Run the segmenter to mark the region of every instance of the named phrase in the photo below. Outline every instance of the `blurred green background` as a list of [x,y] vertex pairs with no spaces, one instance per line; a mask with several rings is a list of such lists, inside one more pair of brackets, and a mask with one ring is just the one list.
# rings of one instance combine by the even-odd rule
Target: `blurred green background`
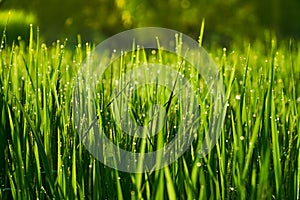
[[182,32],[196,39],[199,34],[202,19],[205,18],[206,22],[205,35],[205,42],[217,42],[222,45],[226,46],[230,45],[233,40],[238,43],[239,41],[246,40],[252,41],[258,39],[263,39],[268,35],[272,34],[280,38],[300,38],[300,0],[228,0],[224,1],[218,0],[117,0],[63,0],[0,0],[0,27],[3,31],[8,18],[7,35],[7,41],[11,41],[16,39],[20,35],[26,40],[29,31],[28,24],[33,23],[39,26],[41,35],[45,42],[49,42],[61,39],[68,38],[70,44],[76,42],[77,33],[81,35],[84,41],[92,41],[96,43],[112,35],[124,30],[137,27],[150,26],[156,26],[174,29]]

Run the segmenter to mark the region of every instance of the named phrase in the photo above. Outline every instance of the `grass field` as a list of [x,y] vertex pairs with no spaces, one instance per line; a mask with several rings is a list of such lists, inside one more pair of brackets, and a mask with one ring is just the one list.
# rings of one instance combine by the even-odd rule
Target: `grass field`
[[[201,106],[198,135],[183,156],[170,165],[162,169],[147,173],[125,173],[107,167],[92,157],[80,141],[75,129],[72,111],[72,96],[75,77],[85,57],[94,48],[89,44],[82,44],[79,39],[75,51],[67,50],[64,43],[58,41],[50,46],[43,45],[32,29],[29,44],[17,40],[13,45],[1,45],[0,54],[0,112],[1,116],[0,131],[0,199],[75,199],[239,199],[300,199],[300,121],[299,117],[300,105],[300,58],[299,43],[292,40],[277,42],[275,38],[260,42],[236,44],[227,49],[212,44],[209,49],[211,57],[217,65],[223,77],[227,101],[227,109],[221,136],[212,151],[203,158],[197,157],[197,151],[201,146],[203,137],[207,131],[212,108],[209,98],[204,97],[207,90],[200,76],[191,80],[194,87],[202,86],[198,93]],[[115,127],[110,111],[101,115],[103,125],[108,132],[107,136],[114,142],[121,141],[119,145],[137,152],[143,144],[150,151],[163,145],[172,137],[172,130],[180,121],[180,115],[176,111],[174,102],[171,106],[167,125],[157,137],[150,140],[138,140],[133,137],[123,137],[121,132]],[[133,97],[132,112],[136,119],[147,120],[142,114],[149,106],[149,102],[162,104],[168,101],[170,91],[150,85],[137,91]],[[99,86],[99,98],[103,105],[107,105],[111,93],[113,82],[117,75],[111,70],[104,74],[106,82]],[[160,51],[148,58],[167,63],[177,63],[177,57]],[[141,49],[132,53],[124,62],[134,64],[143,58],[145,63],[148,57],[144,57]],[[188,63],[181,68],[188,68]],[[154,89],[157,95],[152,96]],[[182,73],[192,73],[187,70]]]

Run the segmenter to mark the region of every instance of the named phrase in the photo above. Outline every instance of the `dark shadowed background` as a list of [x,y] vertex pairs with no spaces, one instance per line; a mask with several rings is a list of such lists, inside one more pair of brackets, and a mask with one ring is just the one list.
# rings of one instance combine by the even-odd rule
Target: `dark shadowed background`
[[112,35],[124,30],[137,27],[152,26],[156,26],[174,29],[183,32],[196,39],[198,35],[202,19],[205,18],[206,22],[205,37],[205,42],[209,42],[214,41],[226,46],[230,44],[232,40],[248,40],[263,39],[268,35],[273,34],[280,38],[287,38],[292,37],[296,38],[300,36],[300,24],[298,21],[300,18],[300,0],[253,0],[249,1],[239,0],[203,0],[199,1],[195,0],[114,0],[90,0],[86,1],[78,0],[53,0],[49,1],[43,0],[0,0],[0,28],[3,30],[9,18],[6,32],[9,37],[8,41],[15,40],[20,34],[25,40],[28,34],[28,23],[32,23],[39,26],[42,38],[47,42],[68,38],[69,43],[76,43],[77,39],[77,33],[81,35],[84,41],[92,41],[96,43]]

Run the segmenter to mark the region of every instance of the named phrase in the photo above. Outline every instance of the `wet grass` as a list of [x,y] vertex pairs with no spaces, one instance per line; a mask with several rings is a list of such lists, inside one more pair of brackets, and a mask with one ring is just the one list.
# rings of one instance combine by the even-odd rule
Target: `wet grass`
[[[299,114],[300,106],[300,68],[300,57],[299,44],[291,40],[279,42],[273,40],[251,44],[239,44],[237,48],[228,49],[217,47],[211,47],[210,52],[222,75],[226,91],[227,109],[221,136],[212,151],[204,158],[197,157],[197,151],[201,146],[203,137],[208,130],[211,108],[210,101],[204,98],[207,89],[202,79],[190,79],[194,87],[198,88],[201,107],[198,134],[190,147],[183,156],[169,166],[154,172],[131,174],[109,168],[93,158],[80,141],[75,130],[72,111],[72,94],[76,74],[87,54],[93,48],[88,44],[84,45],[79,42],[74,53],[66,49],[64,43],[58,41],[49,47],[39,41],[32,32],[29,45],[17,40],[12,46],[0,47],[0,112],[1,116],[0,137],[1,160],[0,165],[0,199],[31,199],[72,199],[76,198],[97,199],[260,199],[300,199],[300,156],[299,152],[300,144],[299,134],[300,126]],[[180,122],[180,115],[176,110],[176,103],[172,103],[168,124],[159,135],[148,140],[137,140],[132,137],[122,135],[114,123],[110,123],[112,116],[110,112],[101,116],[106,130],[110,131],[107,136],[114,142],[133,151],[152,151],[168,142],[172,137],[172,128]],[[146,122],[148,118],[142,115],[151,104],[158,103],[164,105],[170,97],[170,91],[153,85],[138,89],[132,98],[131,114],[136,121]],[[162,60],[167,63],[178,63],[177,57],[158,51],[149,58],[143,56],[143,50],[135,52],[115,65],[119,67],[121,62],[134,64],[140,59],[153,59]],[[107,72],[104,86],[99,85],[100,107],[108,104],[111,92],[114,78],[118,77],[112,70]],[[188,64],[184,64],[183,69],[188,68]],[[152,95],[154,91],[159,95]],[[203,33],[200,40],[201,45]],[[178,64],[174,68],[178,69]]]

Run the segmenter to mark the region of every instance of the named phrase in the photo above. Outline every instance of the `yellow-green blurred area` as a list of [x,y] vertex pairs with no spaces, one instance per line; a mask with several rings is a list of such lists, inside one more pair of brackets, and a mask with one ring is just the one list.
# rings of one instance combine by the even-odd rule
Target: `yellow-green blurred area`
[[243,40],[250,40],[263,39],[269,34],[275,35],[279,38],[288,38],[292,37],[296,38],[300,36],[300,24],[298,20],[300,19],[300,0],[253,0],[249,1],[241,0],[134,0],[90,0],[86,1],[78,0],[0,0],[0,27],[2,31],[7,27],[7,41],[15,41],[20,34],[25,41],[28,36],[29,28],[28,24],[32,23],[39,27],[42,38],[47,42],[68,38],[69,43],[76,42],[77,33],[81,35],[84,41],[89,41],[98,42],[108,37],[121,31],[137,27],[154,26],[163,27],[177,30],[186,34],[196,39],[199,34],[202,19],[205,18],[206,24],[204,42],[217,42],[223,45],[229,45],[234,41],[238,43]]

